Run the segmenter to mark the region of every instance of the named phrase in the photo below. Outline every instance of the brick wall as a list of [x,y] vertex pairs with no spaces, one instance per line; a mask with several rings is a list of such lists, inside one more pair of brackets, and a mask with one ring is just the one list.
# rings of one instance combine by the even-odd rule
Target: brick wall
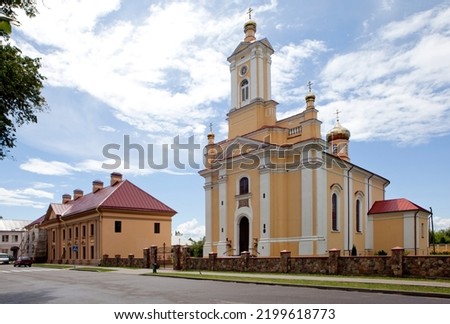
[[403,248],[396,247],[392,249],[391,256],[340,256],[340,250],[330,250],[328,256],[318,257],[291,257],[290,251],[282,251],[279,257],[264,258],[260,257],[251,257],[250,253],[245,252],[239,257],[232,257],[218,258],[216,253],[210,253],[209,258],[190,258],[188,248],[181,249],[182,254],[178,269],[183,270],[228,271],[251,272],[280,273],[347,275],[366,276],[384,276],[399,277],[404,276],[417,277],[450,278],[450,256],[406,256]]
[[[175,270],[256,272],[267,273],[318,274],[368,276],[381,276],[400,277],[404,276],[415,277],[450,278],[450,256],[446,255],[418,256],[405,255],[403,247],[396,247],[391,250],[391,256],[341,256],[341,251],[336,249],[330,250],[328,256],[292,257],[290,251],[282,251],[279,257],[252,257],[249,252],[244,252],[240,257],[217,257],[217,253],[210,253],[209,258],[198,258],[190,257],[188,247],[174,246],[173,266]],[[104,255],[101,262],[101,266],[121,267],[151,268],[153,263],[157,263],[157,247],[153,246],[143,250],[143,258],[136,258],[133,254],[122,258],[119,254],[113,257]]]

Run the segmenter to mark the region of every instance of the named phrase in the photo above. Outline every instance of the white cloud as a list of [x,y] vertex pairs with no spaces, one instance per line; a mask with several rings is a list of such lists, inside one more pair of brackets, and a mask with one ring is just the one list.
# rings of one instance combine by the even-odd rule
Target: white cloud
[[54,184],[43,182],[35,182],[31,185],[33,185],[33,188],[37,189],[54,188],[55,186]]
[[39,198],[46,199],[50,199],[50,200],[54,198],[53,194],[48,192],[31,188],[19,189],[13,190],[4,188],[0,188],[0,205],[11,206],[21,206],[37,208],[42,208],[47,207],[48,203],[35,200]]
[[301,72],[303,65],[307,59],[312,59],[321,52],[327,51],[325,43],[321,41],[313,40],[305,40],[298,44],[291,43],[280,48],[272,57],[272,91],[274,99],[284,104],[292,102],[298,102],[298,98],[306,93],[306,83],[303,88],[299,88],[295,82]]
[[229,90],[227,61],[219,44],[228,36],[224,32],[228,26],[235,22],[226,17],[219,22],[217,16],[214,20],[202,7],[188,2],[153,5],[149,8],[147,18],[137,24],[132,21],[119,20],[112,22],[102,18],[119,8],[119,1],[97,3],[90,8],[92,2],[52,2],[41,8],[38,16],[30,20],[24,19],[22,28],[25,33],[35,41],[47,45],[42,53],[35,54],[43,57],[43,74],[47,76],[49,85],[73,87],[86,92],[108,104],[115,110],[116,117],[141,130],[158,134],[191,133],[203,123],[205,114],[213,116],[215,112],[210,105],[226,98]]
[[435,216],[433,221],[434,223],[434,227],[435,231],[441,230],[442,229],[446,229],[450,228],[450,218],[436,217]]
[[191,220],[181,224],[177,226],[175,230],[176,232],[180,232],[182,234],[183,238],[188,240],[190,238],[195,241],[201,240],[204,237],[205,233],[205,228],[203,225],[199,225],[198,221],[195,218]]
[[79,169],[68,164],[64,162],[54,161],[50,161],[48,162],[38,158],[31,158],[26,162],[20,165],[20,169],[34,173],[46,175],[69,175],[76,171],[79,171]]
[[99,126],[98,128],[103,131],[106,132],[116,132],[116,129],[110,126],[104,125],[103,126]]
[[327,103],[321,106],[321,112],[325,119],[325,129],[331,129],[332,112],[338,108],[342,111],[341,122],[352,131],[352,140],[383,140],[396,141],[403,144],[425,142],[431,137],[450,133],[450,67],[447,61],[450,56],[450,9],[441,11],[439,7],[432,10],[417,14],[398,22],[389,24],[380,30],[377,36],[366,44],[358,51],[336,56],[328,62],[321,74],[323,90],[321,97]]

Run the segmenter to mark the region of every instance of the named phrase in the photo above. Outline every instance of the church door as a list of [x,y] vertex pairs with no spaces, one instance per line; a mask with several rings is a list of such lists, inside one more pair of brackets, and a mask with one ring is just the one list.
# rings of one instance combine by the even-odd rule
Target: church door
[[242,252],[250,250],[249,249],[249,221],[247,217],[242,217],[239,223],[239,256]]

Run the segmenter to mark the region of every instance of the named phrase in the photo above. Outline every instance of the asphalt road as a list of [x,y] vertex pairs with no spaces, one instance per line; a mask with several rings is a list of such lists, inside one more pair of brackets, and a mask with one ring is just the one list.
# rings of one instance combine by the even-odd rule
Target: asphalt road
[[131,272],[127,273],[117,272],[90,272],[41,268],[36,267],[28,268],[14,268],[10,265],[0,265],[0,304],[143,304],[236,304],[240,303],[251,304],[425,304],[450,303],[449,299],[377,293],[296,287],[289,287],[255,284],[191,280],[163,277],[144,276]]

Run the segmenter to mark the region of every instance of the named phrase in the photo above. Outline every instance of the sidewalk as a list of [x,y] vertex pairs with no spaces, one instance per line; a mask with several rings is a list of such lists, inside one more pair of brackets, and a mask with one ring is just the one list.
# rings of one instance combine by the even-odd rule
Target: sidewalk
[[[448,281],[440,281],[428,279],[409,279],[386,277],[388,278],[373,278],[353,276],[352,277],[346,276],[327,276],[323,275],[319,276],[312,275],[290,274],[271,274],[265,273],[223,272],[201,271],[201,274],[206,275],[213,275],[244,278],[246,277],[251,278],[263,278],[286,279],[304,280],[313,281],[320,281],[324,282],[328,281],[341,282],[366,283],[391,284],[392,285],[396,284],[403,285],[418,286],[439,287],[450,288],[450,277]],[[139,275],[152,273],[152,269],[141,269],[119,268],[111,268],[121,273],[128,274],[134,274]],[[185,274],[193,273],[198,274],[198,271],[177,271],[170,269],[161,269],[161,268],[156,271],[163,274],[178,273],[187,273]]]

